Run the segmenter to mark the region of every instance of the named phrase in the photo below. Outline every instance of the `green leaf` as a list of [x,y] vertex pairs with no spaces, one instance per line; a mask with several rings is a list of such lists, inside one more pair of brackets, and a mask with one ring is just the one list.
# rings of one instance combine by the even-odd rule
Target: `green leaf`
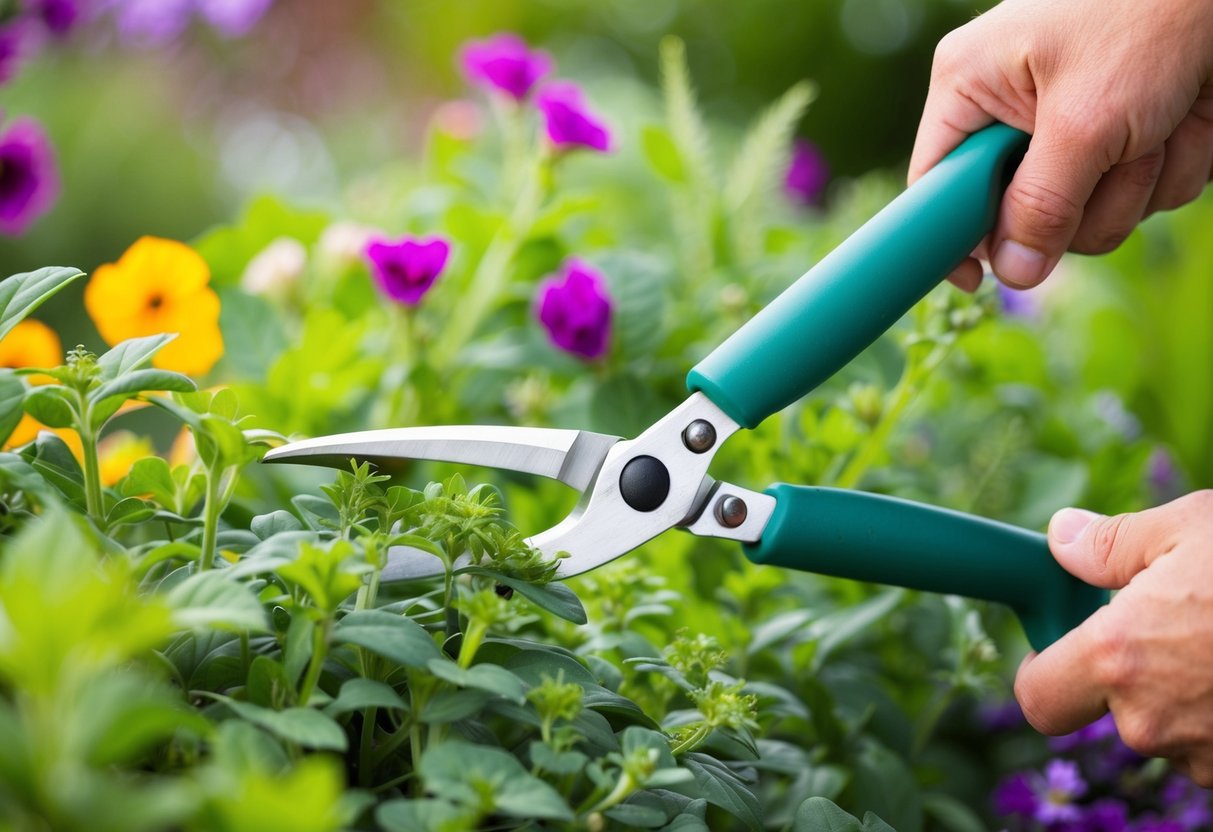
[[193,575],[174,587],[168,594],[166,599],[172,609],[173,621],[179,627],[193,629],[219,628],[240,631],[262,631],[269,628],[264,610],[257,598],[246,585],[230,579],[220,571],[209,571]]
[[140,369],[125,373],[105,383],[89,393],[90,400],[96,403],[112,397],[122,396],[128,398],[139,393],[152,391],[191,392],[197,389],[195,383],[188,377],[179,373],[157,369]]
[[442,653],[427,632],[415,622],[405,617],[380,610],[364,610],[353,612],[341,619],[333,629],[334,642],[357,645],[404,666],[421,668],[426,667],[429,662],[442,660]]
[[816,95],[816,86],[806,81],[801,81],[792,87],[763,113],[748,130],[727,177],[723,192],[726,210],[735,212],[751,199],[766,196],[776,187],[789,162],[791,139],[797,124]]
[[982,832],[986,828],[980,817],[971,809],[952,796],[940,793],[927,793],[922,796],[924,811],[937,822],[938,826],[950,832]]
[[83,276],[83,272],[69,267],[46,267],[32,272],[13,275],[0,282],[0,339],[4,338],[18,323],[30,314],[39,306],[70,283]]
[[280,532],[289,531],[297,531],[302,529],[302,525],[298,518],[289,511],[277,510],[268,514],[258,515],[252,519],[250,527],[253,533],[263,541]]
[[84,505],[83,474],[78,461],[61,438],[54,434],[43,431],[35,441],[23,449],[22,455],[37,472],[48,482],[58,489],[71,503]]
[[388,832],[445,832],[449,830],[472,829],[478,815],[476,808],[456,806],[442,799],[422,799],[408,800],[396,799],[380,804],[375,812],[375,821]]
[[896,608],[904,597],[904,590],[893,588],[881,592],[860,604],[842,609],[818,619],[806,628],[809,638],[817,641],[817,651],[813,658],[814,672],[822,666],[827,658],[852,639],[867,631]]
[[480,664],[464,669],[447,659],[431,659],[426,666],[434,676],[465,688],[475,688],[499,695],[519,704],[525,703],[525,689],[521,680],[506,669],[496,665]]
[[457,740],[448,740],[437,745],[431,745],[422,756],[418,769],[428,790],[469,806],[480,806],[485,795],[491,795],[495,812],[513,817],[572,820],[574,815],[560,794],[545,782],[529,774],[514,756],[500,749]]
[[660,43],[660,59],[663,91],[671,140],[677,151],[687,178],[694,187],[706,192],[714,186],[709,144],[709,132],[699,111],[687,66],[685,45],[678,37],[666,36]]
[[177,509],[176,500],[177,485],[173,478],[168,462],[157,456],[149,456],[137,460],[119,486],[120,493],[129,497],[148,495],[161,505],[173,509]]
[[697,787],[697,795],[737,817],[750,830],[762,830],[762,805],[751,787],[723,763],[702,753],[692,752],[681,756],[681,765],[693,774]]
[[481,712],[486,704],[494,698],[494,694],[481,689],[467,689],[443,693],[426,700],[419,717],[421,722],[427,724],[444,724],[465,719]]
[[863,828],[864,832],[898,832],[895,829],[874,813],[869,811],[864,814],[863,821]]
[[529,747],[529,756],[534,766],[543,771],[558,775],[567,775],[576,774],[582,771],[590,759],[584,753],[577,751],[569,751],[557,752],[549,745],[540,741],[532,741]]
[[293,699],[293,685],[287,678],[282,664],[269,656],[262,655],[255,657],[249,667],[247,682],[245,686],[247,700],[254,705],[275,709],[288,705],[288,696]]
[[35,419],[50,428],[65,428],[74,426],[76,419],[71,392],[62,387],[53,385],[48,385],[32,389],[25,397],[23,408]]
[[662,343],[666,334],[666,287],[670,282],[671,274],[669,265],[658,258],[633,252],[619,251],[601,255],[596,260],[606,277],[613,303],[612,320],[612,338],[615,350],[628,361],[650,360]]
[[106,527],[111,528],[118,525],[125,525],[139,523],[153,516],[155,509],[139,498],[129,497],[119,501],[112,506],[106,517]]
[[221,300],[220,327],[225,341],[223,360],[228,371],[238,377],[254,379],[263,378],[270,365],[288,344],[280,316],[269,302],[261,297],[245,293],[234,288],[220,287],[218,291]]
[[656,125],[648,125],[641,130],[641,145],[644,156],[654,170],[667,181],[676,184],[684,184],[687,180],[687,173],[678,149],[668,131]]
[[666,823],[667,817],[664,812],[654,807],[628,803],[624,803],[607,810],[604,815],[615,822],[623,824],[627,828],[656,828],[662,826]]
[[26,392],[25,386],[18,377],[9,372],[0,372],[0,447],[7,441],[20,422],[24,413],[23,402]]
[[342,686],[336,699],[323,709],[326,713],[332,716],[373,707],[402,710],[408,709],[400,696],[387,684],[369,679],[356,677],[346,681]]
[[178,336],[174,333],[165,333],[125,340],[113,347],[97,359],[97,365],[101,371],[101,379],[108,382],[135,370],[149,362],[155,354],[168,343]]
[[874,740],[868,739],[857,756],[853,766],[854,774],[850,790],[856,804],[872,810],[900,832],[919,832],[923,827],[923,805],[918,785],[913,773],[902,758]]
[[203,694],[221,702],[242,718],[267,730],[282,739],[307,748],[345,752],[349,746],[345,732],[333,719],[317,710],[297,707],[278,711],[239,701],[218,694],[203,692]]
[[498,583],[509,587],[540,608],[570,622],[577,624],[586,624],[587,620],[585,609],[575,594],[563,584],[555,582],[542,585],[538,585],[491,570],[480,567],[467,567],[456,570],[456,574],[472,574],[493,579]]
[[660,418],[665,406],[653,389],[652,385],[633,374],[625,373],[612,376],[594,387],[590,404],[590,427],[597,432],[626,436],[637,436]]
[[863,832],[863,827],[858,819],[843,810],[828,799],[819,796],[810,798],[801,804],[795,815],[792,828],[793,832]]

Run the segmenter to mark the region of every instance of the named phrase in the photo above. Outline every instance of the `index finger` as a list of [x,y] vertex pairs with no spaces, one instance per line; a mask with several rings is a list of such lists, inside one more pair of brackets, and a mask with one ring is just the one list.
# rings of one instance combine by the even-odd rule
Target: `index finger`
[[1093,722],[1108,711],[1108,695],[1097,668],[1108,648],[1106,639],[1101,637],[1107,630],[1111,607],[1105,606],[1096,611],[1090,618],[1040,653],[1031,653],[1022,661],[1016,676],[1014,691],[1026,718],[1039,732],[1054,736],[1068,734]]

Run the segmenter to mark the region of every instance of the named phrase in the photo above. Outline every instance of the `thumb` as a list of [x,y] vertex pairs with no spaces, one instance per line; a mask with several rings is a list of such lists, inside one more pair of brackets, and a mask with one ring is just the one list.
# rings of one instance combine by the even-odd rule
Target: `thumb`
[[999,220],[991,242],[991,268],[1004,283],[1020,288],[1035,286],[1047,277],[1071,243],[1081,222],[1084,208],[1101,177],[1111,166],[1112,153],[1104,147],[1107,138],[1095,129],[1075,122],[1073,118],[1046,118],[1039,112],[1034,133],[1028,149],[1002,200]]
[[1053,516],[1048,529],[1049,546],[1056,559],[1070,573],[1089,584],[1107,589],[1120,589],[1158,557],[1173,548],[1176,533],[1183,523],[1183,511],[1174,503],[1140,512],[1107,516],[1076,508],[1062,509]]

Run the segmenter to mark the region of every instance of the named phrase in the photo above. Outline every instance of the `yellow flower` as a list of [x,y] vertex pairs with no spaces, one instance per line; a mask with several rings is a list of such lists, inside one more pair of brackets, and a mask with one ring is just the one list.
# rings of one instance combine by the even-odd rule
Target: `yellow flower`
[[145,437],[140,437],[128,431],[122,430],[109,435],[99,443],[98,448],[100,480],[103,486],[108,487],[115,484],[129,473],[134,464],[140,459],[153,455],[154,450],[149,439]]
[[[39,367],[56,367],[63,363],[63,353],[59,337],[49,326],[32,319],[26,319],[16,325],[0,343],[0,367],[14,368]],[[22,446],[35,439],[44,426],[28,414],[24,414],[21,420],[5,444],[5,448]],[[28,376],[29,383],[37,385],[52,383],[54,379],[44,375]],[[74,431],[65,431],[75,437]]]
[[218,296],[208,285],[210,278],[209,268],[201,256],[183,243],[155,237],[143,237],[134,243],[115,264],[104,265],[97,269],[85,289],[85,306],[97,329],[108,344],[113,345],[130,338],[169,332],[180,334],[152,358],[154,366],[191,375],[202,375],[209,371],[223,354],[223,342],[219,327],[220,302]]

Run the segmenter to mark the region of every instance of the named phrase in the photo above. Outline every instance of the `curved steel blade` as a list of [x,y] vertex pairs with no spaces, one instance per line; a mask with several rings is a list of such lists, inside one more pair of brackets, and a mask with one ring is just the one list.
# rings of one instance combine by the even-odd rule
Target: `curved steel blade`
[[468,464],[534,474],[555,479],[580,491],[587,490],[610,450],[621,438],[587,431],[498,426],[439,426],[398,428],[348,433],[298,441],[270,450],[263,458],[263,462],[307,464],[343,468],[352,460],[368,461],[387,473],[398,470],[404,460],[426,460]]

